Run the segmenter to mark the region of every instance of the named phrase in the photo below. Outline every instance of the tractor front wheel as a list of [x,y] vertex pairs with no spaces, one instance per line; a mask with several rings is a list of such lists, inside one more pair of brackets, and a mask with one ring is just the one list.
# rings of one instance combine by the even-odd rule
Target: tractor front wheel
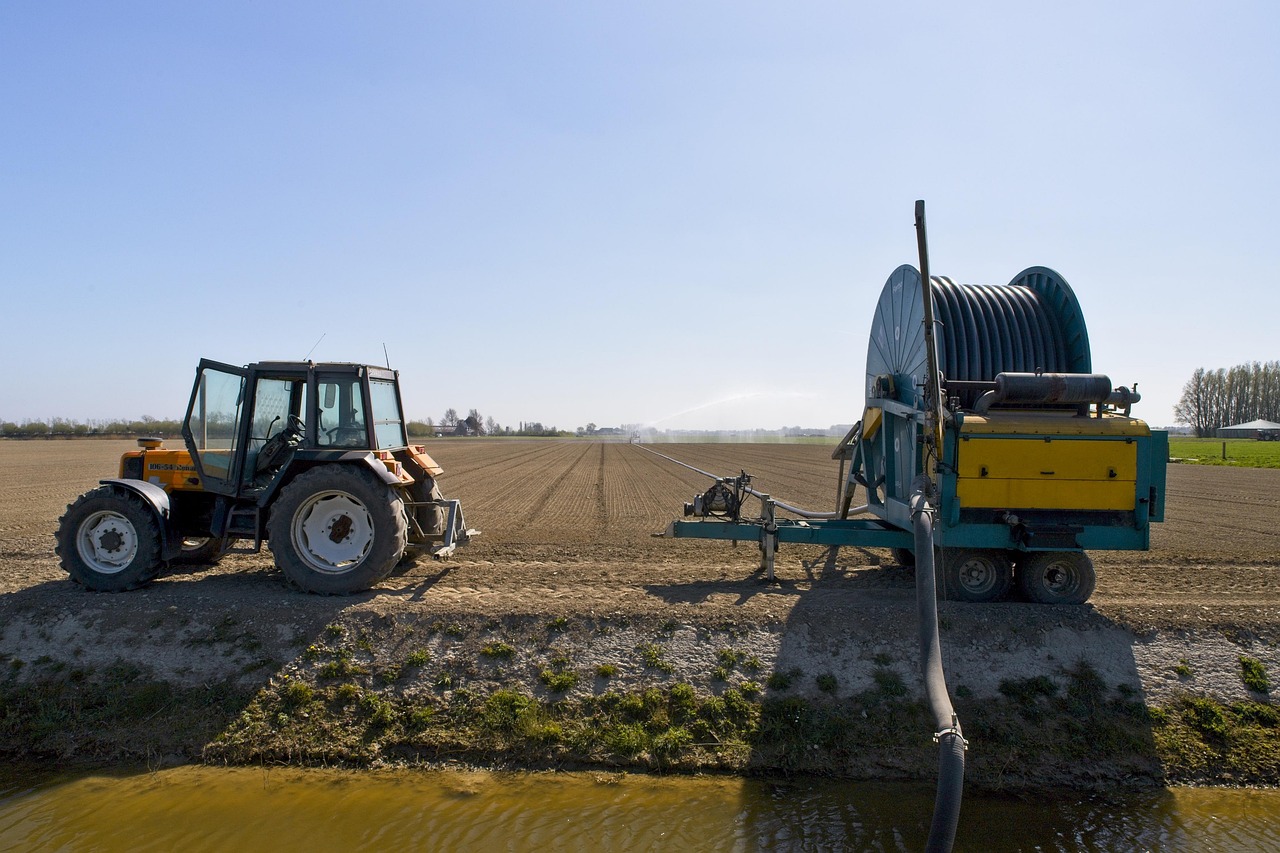
[[277,564],[291,583],[308,592],[343,595],[365,590],[387,577],[402,556],[407,543],[407,523],[402,495],[369,472],[353,466],[330,464],[306,471],[285,487],[271,509],[268,522],[268,540]]
[[151,509],[139,496],[104,486],[84,494],[69,506],[60,521],[56,537],[56,550],[63,568],[73,580],[91,590],[114,592],[137,588],[153,580],[162,568],[160,527]]
[[1020,588],[1029,601],[1045,604],[1083,604],[1091,595],[1096,585],[1096,574],[1091,560],[1085,553],[1078,551],[1036,552],[1027,555],[1018,563],[1018,579]]

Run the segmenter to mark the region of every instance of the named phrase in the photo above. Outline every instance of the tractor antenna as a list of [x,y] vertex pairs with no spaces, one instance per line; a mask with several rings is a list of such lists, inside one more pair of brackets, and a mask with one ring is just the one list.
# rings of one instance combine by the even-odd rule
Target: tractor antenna
[[382,345],[384,350],[384,358],[387,368],[390,369],[389,356],[387,350],[385,342],[384,341]]
[[304,357],[303,361],[307,361],[316,348],[317,348],[327,333],[323,333],[313,346],[307,353]]

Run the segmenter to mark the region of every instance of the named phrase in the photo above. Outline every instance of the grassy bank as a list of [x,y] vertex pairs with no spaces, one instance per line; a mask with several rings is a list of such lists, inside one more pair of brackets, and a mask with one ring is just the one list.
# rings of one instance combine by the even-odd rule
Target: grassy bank
[[[571,700],[545,694],[551,671],[538,691],[507,687],[484,695],[464,690],[405,691],[397,686],[401,674],[384,673],[378,685],[339,668],[322,669],[315,679],[280,676],[252,694],[223,684],[180,689],[125,664],[96,674],[37,663],[24,679],[11,670],[0,686],[0,751],[17,760],[51,758],[80,763],[205,761],[213,763],[359,766],[448,762],[537,768],[606,767],[655,772],[713,771],[820,774],[856,779],[931,779],[938,760],[926,709],[888,669],[873,689],[841,700],[790,696],[785,674],[760,686],[750,681],[709,695],[683,683],[601,693]],[[1280,711],[1270,702],[1223,703],[1188,695],[1161,707],[1147,707],[1130,691],[1110,689],[1090,667],[1076,666],[1062,688],[1045,677],[1005,681],[996,699],[956,696],[956,708],[972,746],[968,754],[968,784],[989,790],[1090,789],[1123,785],[1280,783]]]

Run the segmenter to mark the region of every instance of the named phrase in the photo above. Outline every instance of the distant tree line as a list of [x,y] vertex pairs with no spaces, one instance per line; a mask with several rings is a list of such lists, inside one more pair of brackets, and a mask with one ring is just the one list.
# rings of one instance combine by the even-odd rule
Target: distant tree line
[[430,418],[423,420],[411,420],[406,424],[409,435],[415,437],[426,437],[440,435],[493,436],[556,436],[564,434],[555,426],[548,427],[539,422],[520,422],[517,427],[503,426],[490,417],[484,417],[473,407],[465,417],[460,416],[456,409],[448,408],[438,422]]
[[1219,428],[1261,419],[1280,423],[1280,361],[1244,363],[1228,369],[1207,370],[1199,367],[1184,386],[1182,395],[1174,410],[1176,421],[1191,426],[1198,437],[1212,436]]
[[21,423],[0,420],[0,437],[14,438],[87,436],[102,435],[150,435],[175,436],[181,433],[181,421],[169,419],[163,420],[148,416],[135,420],[96,420],[80,421],[58,418],[47,420],[25,420]]
[[[108,420],[92,419],[85,421],[56,418],[48,420],[28,419],[18,423],[0,419],[0,438],[67,437],[117,435],[135,436],[152,435],[175,437],[181,434],[182,421],[144,416],[135,420]],[[566,434],[554,426],[546,427],[540,421],[522,422],[515,428],[502,426],[491,417],[482,417],[476,409],[471,409],[466,417],[460,417],[455,409],[449,408],[438,423],[429,418],[422,420],[410,420],[406,425],[409,435],[415,437],[429,437],[439,435],[541,436],[556,436]]]

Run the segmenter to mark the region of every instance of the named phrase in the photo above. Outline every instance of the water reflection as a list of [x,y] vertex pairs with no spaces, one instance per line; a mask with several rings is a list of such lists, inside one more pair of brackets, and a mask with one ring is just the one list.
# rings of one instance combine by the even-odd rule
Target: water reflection
[[[33,778],[31,773],[11,768],[0,775],[0,849],[35,851],[257,850],[304,851],[379,849],[426,850],[725,850],[918,850],[924,845],[933,794],[927,787],[809,780],[772,781],[731,778],[662,778],[601,773],[559,774],[502,774],[479,772],[370,772],[190,767],[136,775]],[[955,849],[980,851],[1179,850],[1252,851],[1280,849],[1280,790],[1174,790],[1113,799],[1020,800],[967,796]]]

